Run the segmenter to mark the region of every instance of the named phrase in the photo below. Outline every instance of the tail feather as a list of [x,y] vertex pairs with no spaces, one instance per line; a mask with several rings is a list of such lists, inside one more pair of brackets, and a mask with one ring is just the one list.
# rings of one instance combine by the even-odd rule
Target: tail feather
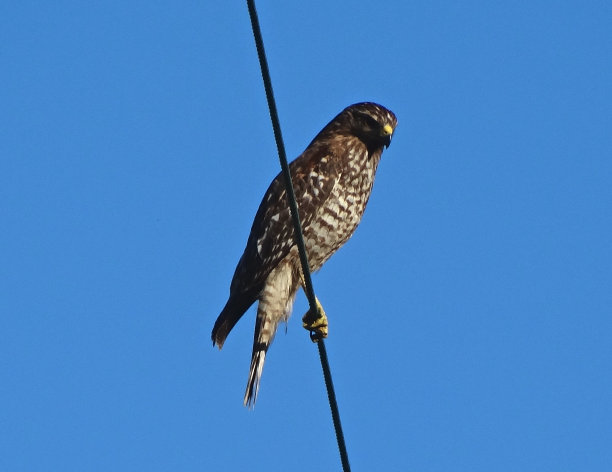
[[253,349],[249,374],[244,400],[245,406],[252,408],[257,398],[259,386],[267,351],[274,338],[279,322],[288,320],[299,283],[298,270],[294,263],[298,259],[291,259],[275,268],[267,278],[264,285],[251,290],[247,293],[241,293],[237,290],[231,291],[230,298],[218,318],[211,334],[213,344],[221,348],[228,334],[246,310],[257,300],[259,301],[255,325]]
[[253,353],[247,385],[243,403],[246,406],[251,409],[253,408],[256,401],[261,377],[266,355],[266,349],[262,349]]
[[279,296],[274,292],[271,297],[267,290],[264,290],[259,302],[255,327],[253,349],[248,381],[244,398],[244,405],[253,409],[257,396],[260,382],[267,351],[274,339],[279,323],[288,320],[297,290],[297,284],[294,284],[292,278],[288,282],[284,279],[280,282],[286,282],[283,288],[287,291]]
[[255,326],[253,349],[248,379],[244,399],[244,405],[251,409],[253,408],[256,401],[262,373],[267,351],[274,338],[278,323],[278,321],[270,316],[266,313],[266,303],[260,301]]
[[222,311],[218,317],[213,328],[211,335],[213,346],[217,345],[219,349],[221,349],[229,333],[241,317],[256,300],[255,296],[251,294],[242,294],[236,297],[231,295]]

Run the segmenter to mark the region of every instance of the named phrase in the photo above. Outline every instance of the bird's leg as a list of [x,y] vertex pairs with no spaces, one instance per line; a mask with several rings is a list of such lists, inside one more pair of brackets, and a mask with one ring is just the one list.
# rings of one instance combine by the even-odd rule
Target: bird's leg
[[313,342],[316,342],[328,336],[328,322],[327,317],[319,300],[315,296],[316,305],[315,310],[309,309],[302,319],[304,328],[310,332],[310,337]]
[[[316,303],[315,310],[309,309],[302,319],[304,328],[310,332],[310,337],[313,342],[317,342],[319,340],[328,336],[328,322],[327,317],[320,302],[315,295],[315,301]],[[304,278],[301,267],[299,265],[299,272],[300,282],[304,291],[306,291],[305,288]]]

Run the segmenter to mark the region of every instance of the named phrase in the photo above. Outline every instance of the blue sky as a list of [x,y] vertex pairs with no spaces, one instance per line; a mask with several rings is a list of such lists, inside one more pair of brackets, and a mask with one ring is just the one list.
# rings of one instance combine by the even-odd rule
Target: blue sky
[[[399,123],[392,145],[384,154],[367,212],[354,237],[313,279],[330,319],[328,350],[353,470],[483,471],[612,470],[612,393],[612,8],[609,2],[404,2],[383,2],[257,2],[288,155],[296,157],[320,129],[347,104],[366,100],[379,102],[397,113]],[[261,197],[279,168],[245,2],[36,2],[5,2],[0,8],[0,248],[0,359],[0,470],[182,470],[338,470],[340,466],[317,351],[299,322],[308,304],[300,293],[293,317],[270,349],[255,411],[241,406],[251,351],[254,309],[246,313],[220,353],[210,345],[210,330],[226,299],[231,278]]]

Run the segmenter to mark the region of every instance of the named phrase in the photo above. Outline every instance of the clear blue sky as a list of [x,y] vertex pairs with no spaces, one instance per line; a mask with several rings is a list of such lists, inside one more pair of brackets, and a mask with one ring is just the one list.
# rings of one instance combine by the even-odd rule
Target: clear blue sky
[[[331,321],[328,348],[353,470],[424,471],[610,471],[612,465],[612,7],[608,1],[452,2],[383,2],[257,2],[288,154],[295,158],[321,128],[346,105],[367,99],[394,110],[400,122],[391,147],[384,153],[368,210],[354,237],[313,279]],[[228,295],[229,284],[262,195],[279,168],[245,2],[4,2],[0,9],[0,469],[4,471],[83,471],[338,470],[340,466],[317,351],[299,322],[307,303],[300,293],[286,333],[281,329],[269,353],[255,411],[241,406],[251,351],[254,309],[245,315],[220,353],[210,345],[210,330]]]

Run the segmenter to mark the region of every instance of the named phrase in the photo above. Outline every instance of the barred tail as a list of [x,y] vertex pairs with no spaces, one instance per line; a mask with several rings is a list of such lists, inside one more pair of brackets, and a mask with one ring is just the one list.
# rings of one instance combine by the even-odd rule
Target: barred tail
[[244,405],[253,409],[257,396],[261,377],[267,351],[273,340],[280,320],[285,319],[287,315],[281,312],[280,314],[273,311],[266,298],[264,290],[264,298],[259,302],[257,316],[255,325],[253,349],[248,381],[244,398]]
[[261,349],[253,353],[247,386],[244,398],[244,405],[249,408],[253,408],[256,401],[261,377],[267,349]]
[[275,336],[280,321],[287,321],[291,312],[292,305],[297,291],[298,279],[294,274],[293,266],[289,262],[276,267],[266,281],[266,285],[260,293],[254,335],[254,339],[251,363],[244,401],[245,406],[252,408],[256,400],[267,351]]

